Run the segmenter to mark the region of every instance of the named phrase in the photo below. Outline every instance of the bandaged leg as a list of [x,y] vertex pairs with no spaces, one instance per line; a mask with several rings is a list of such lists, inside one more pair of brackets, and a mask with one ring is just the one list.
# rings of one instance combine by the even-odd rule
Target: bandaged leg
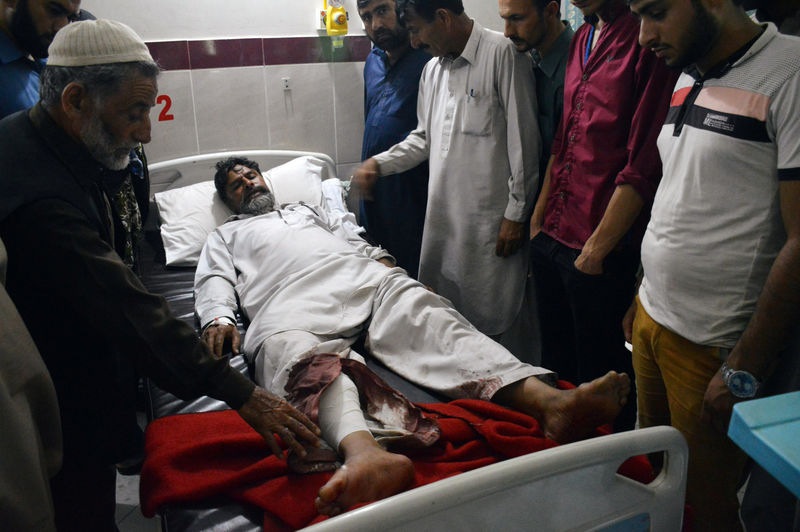
[[336,515],[356,504],[377,500],[394,494],[407,488],[413,480],[414,472],[410,459],[405,456],[388,452],[379,445],[369,430],[360,406],[359,392],[354,382],[342,372],[328,386],[319,398],[318,421],[324,439],[344,456],[345,463],[320,490],[315,505],[321,514]]
[[340,374],[326,389],[320,397],[318,419],[323,438],[334,449],[338,449],[341,442],[345,437],[354,432],[361,431],[369,432],[360,404],[358,389],[351,379],[344,374]]
[[315,504],[321,514],[336,515],[356,504],[378,500],[395,494],[409,487],[413,481],[414,469],[411,460],[406,456],[389,452],[379,445],[368,429],[360,409],[358,392],[354,383],[345,374],[340,374],[322,394],[319,407],[319,423],[323,437],[330,445],[334,443],[346,462],[319,491]]

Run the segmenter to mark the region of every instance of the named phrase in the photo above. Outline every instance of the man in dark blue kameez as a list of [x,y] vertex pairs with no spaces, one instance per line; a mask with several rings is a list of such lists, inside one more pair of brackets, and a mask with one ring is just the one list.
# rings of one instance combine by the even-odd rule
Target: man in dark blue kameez
[[[395,12],[394,0],[358,0],[358,9],[368,36],[375,45],[367,59],[364,70],[365,92],[365,127],[362,151],[362,161],[384,151],[404,139],[417,125],[417,99],[419,80],[423,67],[430,58],[427,53],[411,48],[406,30],[398,25]],[[399,266],[405,268],[411,277],[417,278],[421,243],[427,200],[428,164],[424,163],[408,171],[382,180],[374,187],[370,198],[363,198],[360,203],[360,222],[375,241],[390,251],[397,260]]]

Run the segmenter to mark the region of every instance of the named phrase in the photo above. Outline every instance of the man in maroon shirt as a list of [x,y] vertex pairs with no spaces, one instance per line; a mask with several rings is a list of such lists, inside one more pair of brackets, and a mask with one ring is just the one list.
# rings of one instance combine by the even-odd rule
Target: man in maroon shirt
[[[632,297],[640,243],[654,195],[662,172],[655,141],[664,119],[677,75],[651,52],[638,44],[639,23],[622,0],[571,0],[584,14],[586,21],[577,31],[570,45],[564,92],[564,108],[542,189],[531,220],[532,268],[536,281],[543,346],[542,364],[558,372],[562,378],[575,382],[588,381],[612,369],[631,372],[630,354],[625,348],[620,322]],[[633,429],[635,418],[635,401],[629,401],[630,408],[618,418],[617,429]]]

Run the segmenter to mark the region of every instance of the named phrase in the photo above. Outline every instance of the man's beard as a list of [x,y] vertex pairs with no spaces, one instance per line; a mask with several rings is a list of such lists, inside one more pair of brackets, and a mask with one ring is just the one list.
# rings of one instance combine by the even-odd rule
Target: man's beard
[[265,187],[258,186],[252,189],[251,193],[243,198],[239,208],[240,214],[259,215],[266,214],[275,210],[273,194]]
[[404,29],[398,26],[396,30],[383,30],[376,34],[373,43],[381,49],[385,51],[390,51],[402,48],[408,44],[409,40],[407,30]]
[[106,168],[113,170],[123,170],[129,165],[130,159],[129,155],[131,150],[135,148],[136,144],[130,145],[118,144],[111,134],[109,133],[101,119],[95,113],[81,129],[79,133],[80,139],[94,159]]
[[48,34],[38,35],[35,25],[30,14],[27,0],[18,0],[16,8],[11,18],[9,29],[14,39],[23,50],[35,58],[39,59],[48,57],[48,48],[54,37],[54,34]]
[[683,53],[669,66],[673,68],[684,68],[694,64],[706,55],[719,38],[720,32],[719,24],[711,16],[704,6],[697,0],[692,0],[696,15],[692,20],[692,28],[685,34],[693,36],[691,40]]

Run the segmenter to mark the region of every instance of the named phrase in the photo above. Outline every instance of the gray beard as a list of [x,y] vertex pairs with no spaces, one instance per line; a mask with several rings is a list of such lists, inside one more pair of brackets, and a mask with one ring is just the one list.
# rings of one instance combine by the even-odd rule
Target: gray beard
[[130,150],[136,147],[117,144],[114,138],[106,129],[101,119],[95,114],[81,129],[79,136],[84,145],[95,160],[105,167],[111,170],[124,170],[129,164],[129,156]]
[[273,194],[269,191],[252,196],[247,202],[243,201],[240,205],[239,211],[243,214],[256,215],[260,215],[267,214],[275,210]]

